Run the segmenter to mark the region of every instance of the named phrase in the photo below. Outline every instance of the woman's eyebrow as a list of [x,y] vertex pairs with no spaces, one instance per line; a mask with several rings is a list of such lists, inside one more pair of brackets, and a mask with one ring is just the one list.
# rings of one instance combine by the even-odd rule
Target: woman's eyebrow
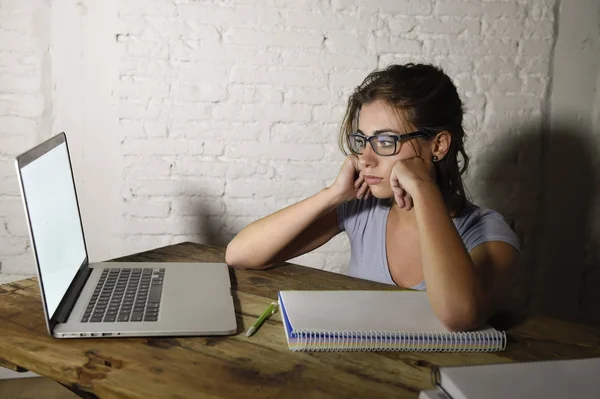
[[[374,136],[385,133],[392,133],[398,135],[399,135],[403,134],[395,130],[388,128],[385,129],[380,129],[373,132],[373,134]],[[358,132],[364,135],[366,135],[362,130],[358,129],[357,130]]]

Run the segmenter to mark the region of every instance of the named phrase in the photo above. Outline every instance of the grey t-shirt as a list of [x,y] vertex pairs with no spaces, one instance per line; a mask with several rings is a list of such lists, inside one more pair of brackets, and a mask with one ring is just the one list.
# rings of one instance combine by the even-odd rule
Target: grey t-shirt
[[[346,202],[337,208],[338,223],[341,230],[346,232],[349,238],[351,247],[351,257],[347,274],[355,277],[395,285],[390,272],[387,260],[385,243],[387,218],[391,207],[391,199],[379,199],[372,197],[366,200],[355,200]],[[511,244],[519,251],[519,243],[518,238],[502,216],[498,212],[468,203],[464,211],[457,217],[453,221],[468,253],[482,243],[492,241],[501,241]],[[421,283],[411,288],[425,291],[425,282]]]

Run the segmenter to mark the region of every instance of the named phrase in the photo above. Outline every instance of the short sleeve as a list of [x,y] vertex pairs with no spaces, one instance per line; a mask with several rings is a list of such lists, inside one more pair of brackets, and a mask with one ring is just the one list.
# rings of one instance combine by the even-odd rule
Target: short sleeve
[[520,244],[517,236],[503,217],[499,213],[489,209],[480,209],[473,212],[461,226],[457,226],[462,239],[468,252],[472,251],[476,247],[484,242],[499,241],[505,242],[511,245],[520,251]]
[[373,210],[377,205],[377,199],[373,197],[365,200],[359,200],[357,199],[345,202],[337,207],[338,225],[341,231],[345,231],[349,236],[353,236],[363,229],[368,218],[368,213],[373,211]]
[[346,206],[347,202],[343,203],[337,207],[337,218],[338,224],[340,231],[345,231],[345,224]]

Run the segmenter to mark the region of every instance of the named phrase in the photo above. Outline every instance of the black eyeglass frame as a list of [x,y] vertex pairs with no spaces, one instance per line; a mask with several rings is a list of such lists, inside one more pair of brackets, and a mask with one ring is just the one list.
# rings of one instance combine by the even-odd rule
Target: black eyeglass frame
[[[358,155],[362,155],[364,151],[360,152],[355,152],[350,144],[350,137],[357,137],[361,138],[365,140],[369,143],[376,154],[382,156],[391,156],[395,155],[399,149],[397,147],[397,143],[411,139],[416,138],[429,136],[426,132],[422,130],[412,132],[403,134],[385,133],[377,134],[370,137],[358,132],[352,132],[347,135],[347,141],[348,147],[353,154]],[[388,154],[380,154],[376,148],[371,141],[383,135],[393,138],[394,142],[394,149],[392,153]]]

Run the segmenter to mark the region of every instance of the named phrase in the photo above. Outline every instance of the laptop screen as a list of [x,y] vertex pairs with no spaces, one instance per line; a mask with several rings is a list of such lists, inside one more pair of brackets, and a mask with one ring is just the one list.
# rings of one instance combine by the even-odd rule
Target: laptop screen
[[47,307],[48,317],[51,319],[72,281],[86,257],[86,251],[68,153],[66,143],[62,143],[40,156],[21,168],[21,179],[28,210],[33,243],[36,253]]

